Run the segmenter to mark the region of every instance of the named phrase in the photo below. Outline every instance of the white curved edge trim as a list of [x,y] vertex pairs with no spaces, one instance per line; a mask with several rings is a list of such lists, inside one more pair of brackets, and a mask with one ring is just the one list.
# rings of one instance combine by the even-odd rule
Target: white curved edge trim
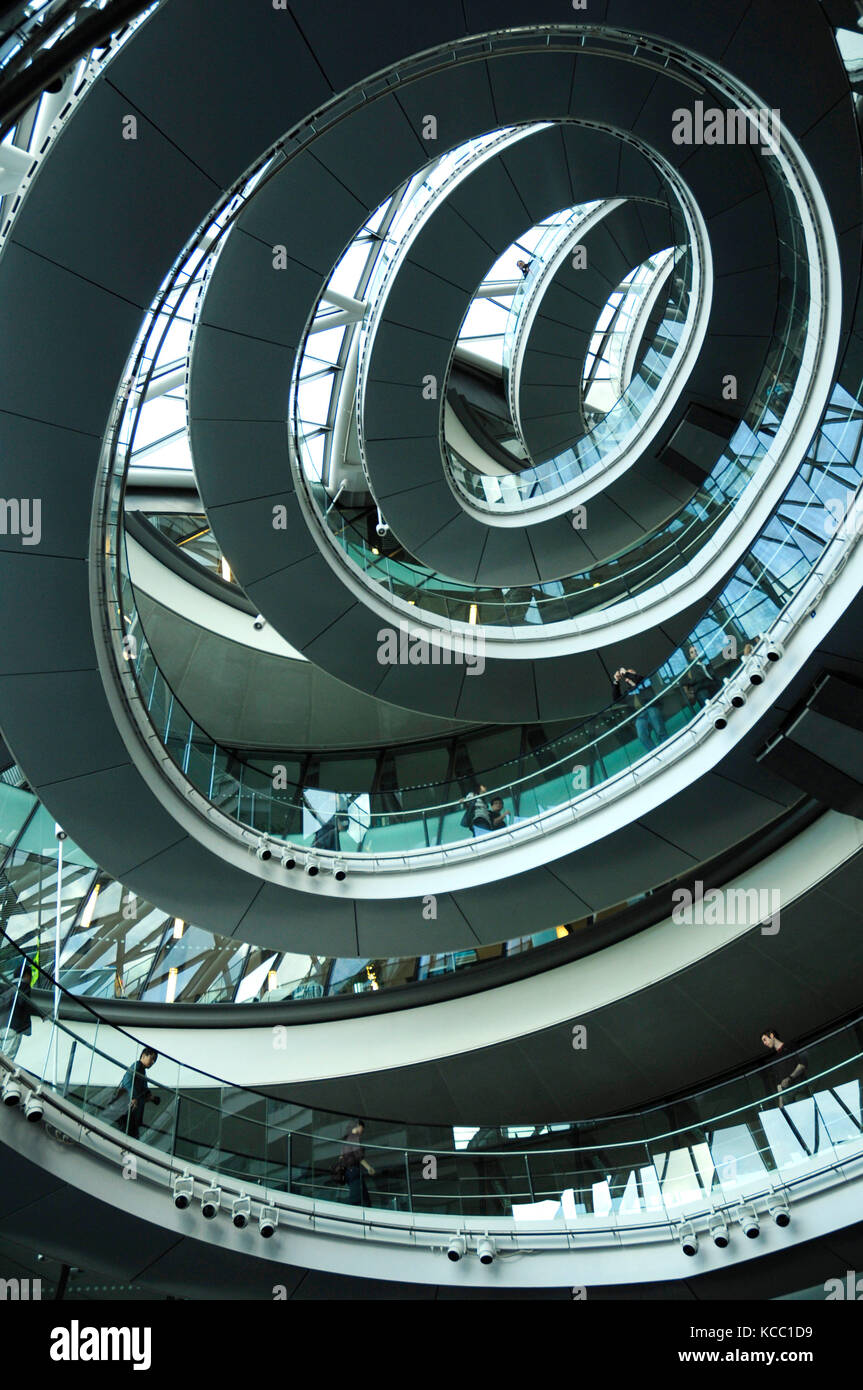
[[[805,156],[790,136],[783,131],[783,147],[775,152],[801,214],[810,272],[810,299],[806,338],[794,388],[781,425],[756,469],[713,537],[700,547],[694,558],[670,578],[614,605],[556,624],[500,630],[482,626],[487,656],[530,660],[592,650],[599,632],[606,642],[624,643],[650,626],[663,624],[685,606],[709,594],[730,570],[729,555],[741,559],[780,502],[802,462],[821,420],[834,380],[841,330],[841,268],[837,239],[824,195]],[[292,441],[293,469],[298,481],[297,497],[321,552],[345,586],[369,607],[390,619],[394,611],[417,624],[417,609],[379,586],[345,553],[322,520],[306,488],[301,464]],[[468,624],[446,620],[424,611],[422,621],[431,632],[467,633]],[[699,328],[686,346],[700,349]],[[604,470],[599,484],[603,487],[610,477]],[[662,396],[670,410],[674,399]],[[572,504],[568,496],[562,511]]]
[[[466,1288],[567,1287],[662,1282],[728,1268],[838,1230],[857,1219],[863,1185],[863,1141],[856,1140],[778,1172],[740,1181],[732,1199],[712,1208],[701,1198],[665,1203],[661,1211],[537,1220],[537,1207],[523,1203],[524,1221],[510,1217],[418,1215],[305,1198],[228,1177],[198,1164],[185,1164],[139,1141],[133,1141],[63,1099],[43,1091],[45,1118],[67,1143],[51,1142],[41,1124],[32,1124],[10,1108],[0,1105],[0,1143],[69,1186],[117,1210],[117,1254],[122,1248],[124,1215],[145,1221],[173,1236],[215,1244],[237,1255],[352,1276]],[[741,1201],[753,1206],[761,1221],[758,1241],[746,1240],[733,1225],[735,1208]],[[719,1252],[707,1238],[707,1224],[714,1211],[722,1212],[733,1234],[729,1248]],[[787,1198],[793,1221],[783,1232],[766,1217],[766,1208],[775,1194]],[[701,1240],[695,1257],[682,1255],[676,1231],[683,1220],[691,1222]],[[178,1212],[172,1200],[173,1181],[182,1175],[193,1178],[193,1196],[189,1208]],[[230,1219],[231,1202],[240,1194],[251,1198],[250,1224],[237,1231]],[[199,1206],[204,1189],[220,1188],[221,1206],[215,1220],[205,1221]],[[263,1207],[275,1209],[279,1222],[270,1240],[261,1240],[256,1223]],[[445,1257],[448,1244],[456,1234],[465,1237],[468,1254],[456,1264]],[[493,1265],[482,1266],[476,1256],[478,1242],[487,1236],[496,1244]],[[36,1089],[28,1078],[21,1078],[25,1092]]]
[[[713,727],[716,699],[662,747],[598,788],[506,832],[404,854],[327,854],[317,850],[315,857],[327,866],[337,858],[349,869],[347,879],[337,883],[328,873],[311,878],[293,875],[289,884],[275,859],[263,863],[254,856],[262,835],[242,827],[214,807],[181,773],[150,723],[127,663],[122,660],[122,637],[112,616],[102,611],[97,564],[90,564],[91,613],[98,663],[116,726],[145,782],[182,828],[223,859],[279,887],[344,899],[387,899],[472,888],[556,861],[641,818],[717,765],[772,707],[776,697],[825,638],[863,586],[863,496],[856,497],[845,523],[829,541],[821,560],[770,630],[770,637],[785,645],[780,663],[771,663],[764,684],[749,689],[743,710],[734,710],[722,732]],[[738,680],[736,676],[721,693],[724,700]],[[412,894],[405,894],[405,874],[409,872]]]
[[[650,403],[622,442],[552,495],[527,502],[512,512],[480,502],[459,485],[445,464],[446,479],[465,513],[487,525],[512,529],[544,522],[560,516],[605,490],[636,464],[664,426],[686,384],[686,375],[696,362],[706,337],[713,297],[713,260],[705,220],[686,183],[666,160],[623,131],[601,127],[642,151],[658,168],[663,178],[674,190],[687,227],[689,244],[694,253],[689,306],[681,337]],[[605,216],[628,200],[618,198],[603,206]],[[554,258],[557,267],[566,256],[569,241]],[[541,305],[541,296],[530,308],[532,322]],[[584,219],[595,224],[601,220],[598,210]],[[516,425],[523,438],[520,415]]]
[[259,652],[305,663],[308,659],[288,643],[268,624],[260,631],[255,630],[252,617],[190,583],[163,564],[127,533],[126,542],[130,577],[134,586],[156,602],[178,614],[188,621],[226,639]]
[[622,392],[629,388],[635,369],[635,361],[652,313],[660,298],[679,263],[673,246],[662,254],[664,258],[647,289],[636,306],[629,323],[624,346],[619,356],[616,386]]
[[[759,926],[735,922],[715,926],[677,923],[670,918],[590,955],[527,978],[462,997],[390,1012],[280,1028],[253,1026],[221,1033],[206,1025],[198,1029],[147,1028],[147,1037],[160,1052],[240,1086],[284,1086],[384,1072],[490,1049],[576,1019],[588,1024],[593,1014],[689,969],[753,931],[767,950],[782,932],[761,934]],[[723,891],[778,888],[782,912],[863,849],[863,822],[829,811],[800,835],[753,868],[723,886]],[[34,1025],[33,1037],[23,1039],[18,1057],[22,1065],[44,1059],[51,1026],[48,1021]],[[94,1025],[75,1024],[74,1032],[98,1043]],[[193,1088],[203,1084],[198,1072],[183,1072],[181,1082]],[[171,1084],[177,1084],[176,1067],[170,1072]]]

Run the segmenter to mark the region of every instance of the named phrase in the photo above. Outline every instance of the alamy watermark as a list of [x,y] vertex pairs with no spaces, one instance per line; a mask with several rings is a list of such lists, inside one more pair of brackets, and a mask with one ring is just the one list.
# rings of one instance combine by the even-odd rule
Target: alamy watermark
[[40,498],[0,499],[0,535],[16,535],[21,537],[22,544],[26,546],[38,545],[41,540],[42,503]]
[[778,152],[781,126],[779,109],[754,107],[731,108],[705,107],[704,101],[696,100],[693,109],[677,108],[672,114],[672,142],[678,145],[761,145],[763,155]]
[[846,1300],[851,1301],[863,1301],[863,1277],[858,1276],[855,1270],[847,1270],[844,1284],[839,1277],[828,1279],[824,1284],[826,1301]]
[[761,935],[776,935],[780,928],[780,892],[778,888],[722,889],[710,889],[705,894],[703,881],[695,880],[694,889],[678,888],[672,892],[673,909],[670,917],[677,924],[700,925],[761,925]]
[[454,632],[434,632],[399,622],[398,628],[381,628],[377,634],[377,662],[382,665],[410,665],[414,666],[465,665],[467,675],[482,675],[485,669],[485,643],[483,631],[479,629],[462,633]]
[[11,1278],[9,1279],[0,1279],[0,1301],[39,1301],[42,1297],[42,1279],[25,1279]]

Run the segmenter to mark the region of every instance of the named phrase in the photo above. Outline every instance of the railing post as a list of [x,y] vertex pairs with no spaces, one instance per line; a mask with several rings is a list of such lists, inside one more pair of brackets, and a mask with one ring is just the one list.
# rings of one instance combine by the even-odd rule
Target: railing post
[[408,1209],[412,1214],[413,1210],[412,1190],[410,1172],[410,1163],[409,1154],[406,1149],[404,1153],[406,1184],[408,1203]]
[[179,1089],[175,1092],[176,1100],[174,1119],[171,1140],[171,1151],[172,1157],[176,1157],[180,1106],[181,1100]]
[[526,1174],[528,1183],[528,1190],[531,1202],[532,1203],[536,1202],[529,1160],[529,1155],[525,1153],[524,1157]]
[[77,1039],[71,1045],[62,1092],[64,1096],[68,1095],[70,1085],[72,1069],[77,1047]]

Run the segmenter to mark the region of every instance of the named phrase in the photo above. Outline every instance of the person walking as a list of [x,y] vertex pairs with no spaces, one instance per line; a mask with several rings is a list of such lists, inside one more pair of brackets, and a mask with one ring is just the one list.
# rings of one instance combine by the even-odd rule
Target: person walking
[[129,1067],[123,1077],[114,1098],[119,1099],[124,1096],[128,1096],[127,1111],[121,1126],[129,1137],[137,1139],[143,1122],[145,1106],[150,1102],[158,1105],[162,1098],[149,1088],[146,1074],[158,1058],[158,1052],[153,1047],[145,1047],[136,1063]]
[[763,1032],[761,1039],[763,1045],[776,1054],[777,1060],[770,1071],[779,1099],[780,1108],[784,1107],[783,1092],[806,1077],[808,1070],[808,1054],[800,1049],[789,1049],[778,1037],[774,1029]]
[[344,1134],[344,1142],[339,1163],[349,1190],[348,1201],[352,1204],[366,1207],[371,1205],[365,1177],[366,1173],[373,1176],[376,1172],[365,1159],[365,1151],[361,1143],[364,1131],[364,1122],[359,1118]]
[[10,1061],[16,1057],[23,1037],[32,1034],[32,1017],[37,1012],[31,1001],[31,965],[25,961],[20,977],[0,994],[0,1049]]

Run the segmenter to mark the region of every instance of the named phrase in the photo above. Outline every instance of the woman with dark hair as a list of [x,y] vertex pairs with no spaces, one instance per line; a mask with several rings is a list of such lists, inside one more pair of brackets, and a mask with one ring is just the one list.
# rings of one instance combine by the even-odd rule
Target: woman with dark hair
[[364,1122],[358,1118],[345,1132],[344,1137],[345,1143],[342,1149],[339,1163],[349,1190],[349,1202],[354,1205],[371,1206],[365,1178],[365,1172],[373,1176],[375,1171],[364,1158],[365,1151],[361,1143],[364,1130]]

